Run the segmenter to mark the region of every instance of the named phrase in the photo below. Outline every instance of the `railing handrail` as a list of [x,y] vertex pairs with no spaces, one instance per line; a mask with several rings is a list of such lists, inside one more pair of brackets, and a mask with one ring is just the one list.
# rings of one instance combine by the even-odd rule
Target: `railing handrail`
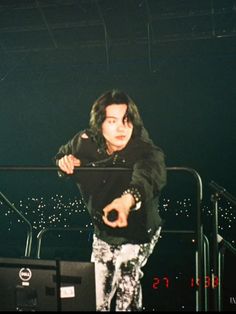
[[218,184],[212,180],[209,184],[210,187],[213,188],[218,195],[219,196],[223,195],[222,196],[224,197],[230,202],[235,205],[236,205],[236,197],[235,197],[230,193],[223,187]]
[[55,232],[56,231],[61,231],[65,232],[70,231],[78,231],[89,232],[93,231],[93,228],[74,227],[70,227],[66,228],[62,227],[50,227],[48,228],[44,228],[39,231],[37,235],[37,241],[38,239],[37,248],[36,256],[39,260],[40,257],[41,245],[42,238],[45,233],[51,231]]
[[[196,170],[192,168],[179,166],[174,166],[172,167],[166,167],[166,171],[184,171],[188,172],[192,174],[196,180],[197,184],[197,225],[196,229],[197,237],[197,244],[198,254],[196,271],[198,276],[202,277],[203,273],[202,267],[203,249],[203,231],[202,218],[201,207],[200,207],[202,199],[202,181],[200,176]],[[61,169],[57,166],[0,166],[0,171],[57,171]],[[133,170],[129,168],[117,167],[103,167],[93,166],[91,167],[75,167],[75,170],[82,171],[130,171]],[[199,285],[198,289],[197,300],[197,310],[202,311],[202,285]]]

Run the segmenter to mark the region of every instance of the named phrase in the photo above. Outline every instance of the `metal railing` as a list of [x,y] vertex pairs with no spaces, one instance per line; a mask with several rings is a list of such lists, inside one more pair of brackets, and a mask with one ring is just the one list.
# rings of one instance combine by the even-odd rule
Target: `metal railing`
[[82,233],[80,232],[93,232],[93,228],[72,227],[65,228],[61,227],[60,227],[52,227],[48,228],[45,228],[39,231],[37,235],[37,241],[36,256],[39,260],[41,257],[41,251],[42,243],[42,239],[45,235],[46,233],[53,232],[64,231],[68,232],[75,231]]
[[24,256],[26,257],[30,257],[31,254],[32,242],[33,235],[32,230],[32,226],[30,222],[25,217],[10,201],[1,191],[0,193],[0,197],[4,202],[7,206],[8,206],[16,213],[20,216],[27,225],[27,234],[25,250]]
[[[206,263],[205,251],[207,247],[203,232],[203,226],[201,206],[202,196],[202,181],[200,176],[196,170],[192,168],[184,167],[167,167],[167,172],[171,171],[176,172],[186,172],[192,175],[196,182],[196,224],[195,228],[197,252],[196,257],[196,278],[203,278],[207,266],[203,263]],[[59,171],[59,168],[55,166],[0,166],[0,171]],[[32,239],[32,227],[29,221],[25,218],[23,214],[16,209],[6,197],[1,193],[1,195],[6,203],[28,224],[28,232],[25,250],[25,256],[29,257],[31,253]],[[196,311],[206,310],[206,291],[202,290],[205,288],[201,283],[196,290]],[[86,172],[93,171],[131,171],[131,169],[125,168],[120,168],[108,167],[104,168],[96,167],[76,167],[76,171]],[[37,252],[37,256],[40,256],[40,251],[42,236],[46,231],[41,230],[37,237],[38,241]]]
[[[213,296],[214,300],[213,305],[213,310],[218,311],[222,311],[222,274],[224,270],[224,248],[226,248],[235,254],[236,254],[236,250],[230,243],[226,241],[219,235],[218,216],[218,204],[221,197],[225,198],[227,200],[232,204],[236,205],[236,198],[231,194],[223,187],[212,180],[209,185],[214,191],[211,197],[211,200],[213,204],[213,215],[212,228],[213,232],[212,247],[213,256],[212,271],[214,272],[211,274],[219,279],[219,283],[213,290]],[[220,242],[222,242],[222,248],[219,247]]]

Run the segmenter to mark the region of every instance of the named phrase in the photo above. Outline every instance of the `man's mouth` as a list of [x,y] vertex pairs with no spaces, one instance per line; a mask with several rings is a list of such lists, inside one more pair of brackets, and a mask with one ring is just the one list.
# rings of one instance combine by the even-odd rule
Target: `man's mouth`
[[125,138],[125,136],[123,135],[118,136],[114,137],[119,140],[124,140]]

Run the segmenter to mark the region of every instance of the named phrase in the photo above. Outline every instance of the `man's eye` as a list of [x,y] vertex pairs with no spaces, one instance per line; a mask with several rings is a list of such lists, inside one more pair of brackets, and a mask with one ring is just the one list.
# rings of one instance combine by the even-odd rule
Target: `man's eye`
[[129,122],[128,118],[125,118],[123,121],[123,123],[125,126],[130,124],[130,120]]

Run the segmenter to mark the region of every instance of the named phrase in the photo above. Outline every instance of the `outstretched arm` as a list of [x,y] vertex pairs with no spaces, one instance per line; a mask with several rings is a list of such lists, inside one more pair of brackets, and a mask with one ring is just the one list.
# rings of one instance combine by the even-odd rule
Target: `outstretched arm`
[[[128,224],[128,216],[131,208],[135,206],[135,202],[134,197],[130,194],[125,194],[120,197],[115,199],[103,209],[104,214],[103,219],[104,223],[109,226],[113,228],[120,227],[126,227]],[[118,216],[116,220],[114,221],[110,221],[109,222],[108,215],[112,210],[116,210]]]
[[[141,159],[140,159],[134,164],[133,169],[132,177],[129,185],[121,197],[115,199],[103,209],[104,215],[103,220],[105,224],[113,228],[118,227],[126,227],[128,224],[128,217],[131,210],[139,210],[143,202],[146,202],[156,197],[160,192],[166,183],[166,168],[165,164],[164,155],[162,151],[158,149],[154,148],[146,152]],[[117,220],[113,221],[109,221],[109,214],[113,209],[117,211]]]

